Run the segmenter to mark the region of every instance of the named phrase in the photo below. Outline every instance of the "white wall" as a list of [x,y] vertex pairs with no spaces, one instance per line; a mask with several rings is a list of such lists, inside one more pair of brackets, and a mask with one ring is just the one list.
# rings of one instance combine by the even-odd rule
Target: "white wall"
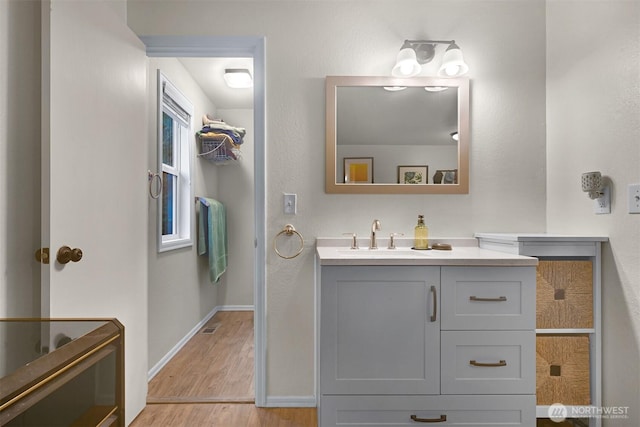
[[[547,178],[548,198],[547,219],[549,232],[601,234],[609,236],[610,242],[604,247],[603,288],[603,392],[604,406],[630,406],[629,419],[604,421],[605,426],[640,426],[640,264],[640,215],[627,214],[627,184],[640,182],[640,1],[596,1],[582,2],[553,0],[547,3]],[[580,173],[599,170],[612,181],[612,213],[608,215],[593,215],[593,202],[581,190]]]
[[245,128],[247,132],[240,150],[242,154],[240,161],[221,166],[215,166],[201,160],[203,168],[218,168],[218,192],[220,200],[226,207],[227,217],[227,229],[229,250],[228,265],[224,280],[219,284],[218,295],[220,305],[232,306],[254,306],[254,241],[255,237],[254,218],[254,143],[253,110],[233,109],[219,109],[216,116],[232,126]]
[[224,204],[227,212],[227,229],[229,248],[229,267],[218,283],[212,284],[209,279],[207,255],[197,256],[197,204],[192,228],[194,246],[161,253],[157,253],[157,201],[149,200],[149,369],[153,367],[208,314],[216,307],[227,306],[253,306],[253,246],[254,238],[253,215],[253,123],[252,110],[219,110],[213,101],[207,97],[177,58],[149,58],[149,170],[157,171],[156,115],[157,111],[157,68],[194,104],[193,134],[202,127],[202,118],[204,114],[224,119],[227,124],[248,129],[245,141],[241,149],[242,158],[240,162],[219,166],[196,156],[200,152],[194,135],[192,142],[193,190],[195,196],[215,198]]
[[[433,236],[470,236],[477,231],[544,231],[545,225],[545,3],[535,0],[511,1],[425,1],[395,0],[371,2],[361,1],[209,1],[152,2],[129,0],[128,23],[138,35],[265,35],[267,40],[267,240],[269,250],[273,238],[289,221],[306,237],[306,250],[294,260],[279,259],[270,249],[267,260],[267,397],[302,397],[314,395],[314,301],[313,248],[315,236],[335,236],[347,231],[367,235],[373,217],[381,219],[383,231],[411,233],[417,213],[425,213]],[[326,75],[388,75],[404,38],[456,38],[471,68],[471,187],[469,195],[329,195],[324,193],[324,79]],[[282,192],[298,193],[298,216],[285,216],[282,211]]]
[[35,250],[40,247],[40,93],[40,1],[0,1],[0,70],[0,125],[0,237],[0,317],[25,317],[36,316],[40,309],[40,268],[34,257]]
[[[195,208],[192,226],[192,235],[195,241],[192,246],[161,253],[157,252],[158,202],[149,198],[149,249],[149,369],[159,361],[209,313],[218,305],[218,284],[211,284],[209,279],[207,257],[197,255],[197,205],[191,200]],[[158,171],[157,130],[157,68],[194,104],[193,130],[190,142],[194,159],[192,163],[193,191],[196,196],[218,198],[218,180],[217,169],[204,167],[202,161],[195,158],[197,151],[194,133],[202,127],[202,116],[206,113],[214,113],[216,107],[206,96],[177,59],[173,58],[150,58],[148,71],[149,77],[149,170]]]

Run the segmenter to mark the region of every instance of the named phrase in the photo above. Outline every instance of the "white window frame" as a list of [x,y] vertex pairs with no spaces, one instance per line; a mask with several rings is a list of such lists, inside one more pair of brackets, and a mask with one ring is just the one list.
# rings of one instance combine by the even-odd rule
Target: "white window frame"
[[[164,180],[164,173],[169,173],[175,176],[175,201],[173,225],[173,233],[163,235],[163,197],[158,197],[158,214],[157,241],[158,253],[194,245],[192,227],[194,215],[194,199],[192,185],[192,158],[191,145],[194,140],[193,123],[194,108],[190,101],[157,69],[158,92],[157,97],[158,101],[157,116],[157,132],[158,168],[163,177],[163,185],[168,185]],[[163,163],[163,113],[168,114],[174,121],[174,146],[173,150],[174,166]],[[167,100],[167,95],[172,101]]]

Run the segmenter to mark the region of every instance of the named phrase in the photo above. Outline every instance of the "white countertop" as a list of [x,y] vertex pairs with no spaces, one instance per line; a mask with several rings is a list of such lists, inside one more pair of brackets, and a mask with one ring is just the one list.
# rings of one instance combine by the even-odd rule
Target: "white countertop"
[[350,239],[328,239],[318,238],[316,251],[319,262],[322,266],[333,265],[337,266],[344,265],[426,265],[451,266],[536,266],[538,262],[537,258],[501,252],[480,248],[474,245],[475,239],[429,239],[433,242],[451,243],[453,250],[412,250],[407,244],[407,239],[397,239],[397,249],[391,250],[387,248],[387,240],[379,241],[379,250],[369,250],[366,245],[361,244],[359,249],[350,250]]
[[594,241],[607,242],[609,238],[605,236],[587,235],[575,235],[546,233],[475,233],[476,238],[481,239],[505,241],[516,242],[571,242]]

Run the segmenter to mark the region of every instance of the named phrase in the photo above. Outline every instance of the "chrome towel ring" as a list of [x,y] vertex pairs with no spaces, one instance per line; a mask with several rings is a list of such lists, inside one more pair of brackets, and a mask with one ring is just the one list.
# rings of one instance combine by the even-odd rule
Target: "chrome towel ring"
[[[161,194],[162,194],[163,186],[162,178],[159,173],[154,173],[149,170],[148,172],[149,190],[149,194],[152,199],[158,199]],[[158,184],[157,192],[155,194],[153,191],[153,183],[155,178],[157,178]]]
[[[273,243],[273,247],[276,254],[282,258],[287,259],[291,259],[297,257],[303,251],[304,247],[304,239],[300,233],[295,230],[294,226],[290,224],[286,224],[283,230],[278,233],[275,237]],[[283,235],[290,236],[296,234],[300,241],[300,246],[296,253],[292,255],[284,255],[278,250],[277,243],[279,237]]]

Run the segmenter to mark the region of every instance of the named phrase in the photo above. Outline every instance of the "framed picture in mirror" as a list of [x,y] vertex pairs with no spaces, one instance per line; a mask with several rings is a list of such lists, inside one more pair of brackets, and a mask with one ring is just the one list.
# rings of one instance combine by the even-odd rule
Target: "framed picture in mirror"
[[448,170],[437,170],[433,177],[434,184],[458,184],[458,173],[457,169],[450,169]]
[[354,184],[373,183],[373,157],[346,157],[343,159],[344,165],[344,183],[349,184]]
[[398,184],[428,184],[428,165],[401,165],[397,167],[398,173]]

